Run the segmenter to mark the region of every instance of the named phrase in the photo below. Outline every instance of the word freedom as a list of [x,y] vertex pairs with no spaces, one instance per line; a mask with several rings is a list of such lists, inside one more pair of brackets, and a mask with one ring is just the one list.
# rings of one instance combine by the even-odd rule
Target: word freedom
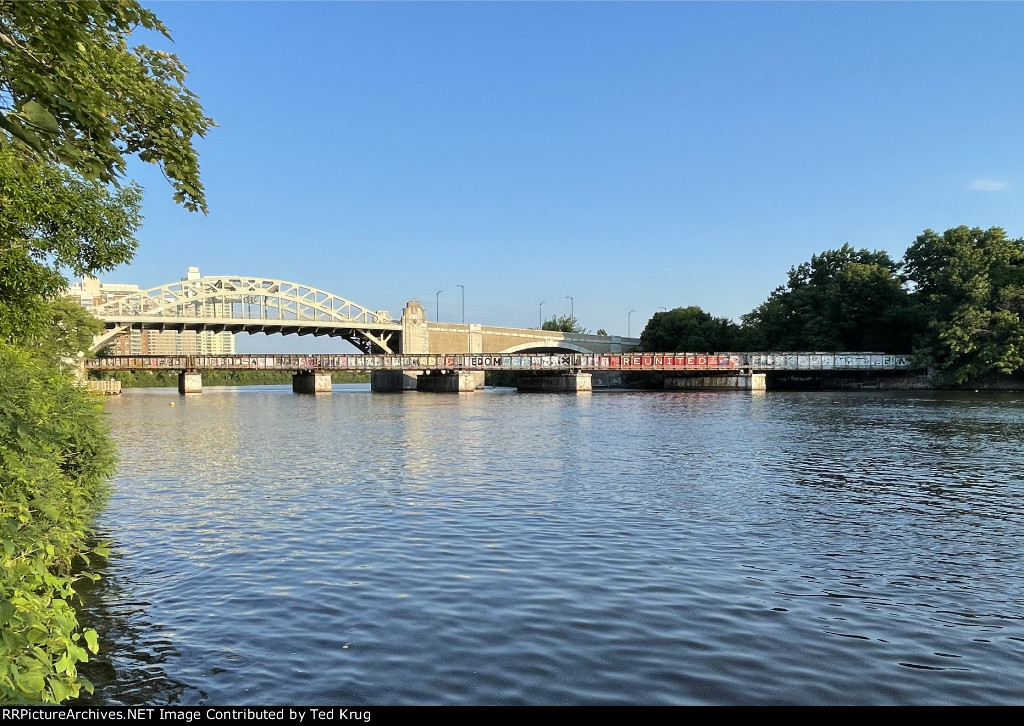
[[299,723],[307,721],[358,721],[369,724],[371,717],[371,711],[336,707],[324,708],[212,708],[198,709],[149,707],[145,708],[86,708],[82,709],[33,707],[29,708],[0,708],[0,720],[31,720],[80,721],[165,720],[191,722],[204,720],[285,721]]

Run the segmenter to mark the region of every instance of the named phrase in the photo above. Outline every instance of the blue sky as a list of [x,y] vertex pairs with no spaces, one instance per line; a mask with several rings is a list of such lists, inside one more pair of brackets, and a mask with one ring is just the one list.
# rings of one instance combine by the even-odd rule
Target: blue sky
[[[102,279],[151,286],[178,279],[194,264],[204,273],[274,277],[316,286],[397,317],[407,300],[421,300],[433,320],[439,289],[441,320],[461,320],[461,283],[469,322],[536,327],[542,300],[544,317],[573,311],[587,329],[637,335],[654,311],[688,304],[737,320],[783,283],[790,267],[844,243],[900,255],[925,228],[1002,226],[1012,237],[1024,236],[1023,3],[641,2],[144,2],[169,26],[175,43],[150,42],[176,52],[190,69],[189,84],[219,125],[199,145],[210,215],[189,214],[171,202],[171,190],[152,167],[135,163],[131,173],[147,188],[137,259]],[[336,341],[242,335],[239,350],[346,350]]]

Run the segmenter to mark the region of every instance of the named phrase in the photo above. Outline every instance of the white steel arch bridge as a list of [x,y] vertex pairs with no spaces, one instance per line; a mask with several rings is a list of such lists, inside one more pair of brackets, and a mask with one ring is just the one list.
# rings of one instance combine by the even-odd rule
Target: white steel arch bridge
[[342,337],[365,353],[391,354],[400,352],[401,322],[393,319],[387,311],[375,311],[329,292],[306,285],[271,278],[228,276],[208,276],[178,281],[143,290],[133,290],[96,306],[92,312],[105,323],[106,331],[94,339],[90,352],[96,352],[119,334],[132,329],[153,330],[271,333]]

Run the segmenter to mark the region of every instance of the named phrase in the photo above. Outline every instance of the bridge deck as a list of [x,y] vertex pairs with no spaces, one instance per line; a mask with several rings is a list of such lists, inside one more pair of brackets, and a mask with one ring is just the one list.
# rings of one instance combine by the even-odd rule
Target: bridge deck
[[873,353],[770,352],[766,353],[711,353],[551,354],[348,355],[268,355],[262,354],[214,356],[114,356],[85,360],[86,370],[102,371],[175,370],[360,371],[396,370],[403,371],[439,370],[582,371],[650,371],[654,372],[689,371],[746,371],[911,370],[910,356]]

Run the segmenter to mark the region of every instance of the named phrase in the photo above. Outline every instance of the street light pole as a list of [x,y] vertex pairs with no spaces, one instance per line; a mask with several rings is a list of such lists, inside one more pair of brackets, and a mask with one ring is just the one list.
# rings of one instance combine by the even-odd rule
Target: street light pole
[[436,292],[435,309],[435,322],[439,322],[439,296],[444,290],[440,290]]
[[539,324],[538,329],[542,329],[543,322],[542,313],[543,306],[545,303],[545,301],[541,301],[539,307]]
[[[462,307],[462,324],[465,325],[465,295],[464,286],[460,284],[456,286],[460,289],[461,293]],[[467,326],[467,343],[466,354],[471,353],[471,343],[470,334]]]
[[570,301],[571,305],[571,309],[570,316],[572,319],[573,323],[575,323],[574,308],[574,300],[572,296],[566,296]]
[[627,337],[631,337],[631,314],[636,310],[630,310],[627,316]]

